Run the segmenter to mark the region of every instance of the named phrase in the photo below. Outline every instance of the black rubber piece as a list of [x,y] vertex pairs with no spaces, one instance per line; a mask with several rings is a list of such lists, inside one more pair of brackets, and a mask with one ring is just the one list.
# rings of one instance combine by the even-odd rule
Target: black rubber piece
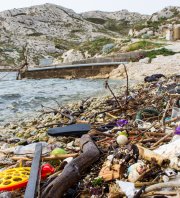
[[41,158],[42,152],[42,145],[41,143],[37,143],[36,147],[35,148],[35,152],[31,167],[30,175],[27,186],[25,192],[24,198],[36,198],[37,196],[37,192],[39,183],[40,173]]
[[87,133],[91,130],[91,125],[89,124],[75,124],[67,126],[63,127],[51,128],[48,130],[48,135],[53,136],[80,136]]

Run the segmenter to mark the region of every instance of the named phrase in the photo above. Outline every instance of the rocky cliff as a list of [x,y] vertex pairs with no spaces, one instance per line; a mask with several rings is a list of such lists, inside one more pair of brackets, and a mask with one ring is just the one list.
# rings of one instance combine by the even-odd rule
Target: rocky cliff
[[[89,51],[92,56],[102,47],[99,45],[111,44],[113,37],[122,38],[122,36],[127,36],[130,28],[140,25],[139,29],[143,29],[144,27],[156,25],[157,28],[162,22],[174,19],[177,21],[180,19],[180,7],[168,7],[159,12],[155,13],[151,16],[141,14],[133,12],[128,12],[127,10],[123,10],[115,12],[108,12],[94,11],[77,14],[73,10],[52,4],[43,4],[45,5],[34,6],[26,8],[16,9],[0,12],[0,65],[11,65],[20,66],[25,60],[27,55],[27,61],[31,66],[40,64],[47,60],[51,63],[53,59],[61,60],[63,58],[62,54],[68,50],[75,49],[86,52],[87,55]],[[80,49],[82,45],[83,49]],[[86,57],[85,53],[83,56]]]
[[0,60],[0,65],[6,64],[7,65],[17,65],[24,61],[24,55],[23,53],[26,47],[28,54],[28,61],[31,65],[38,64],[40,59],[44,57],[55,57],[61,54],[66,50],[70,49],[82,42],[89,39],[94,39],[98,37],[115,36],[113,32],[106,30],[103,26],[89,22],[82,17],[81,15],[77,14],[72,10],[59,6],[52,4],[45,4],[43,5],[30,7],[28,8],[16,9],[5,11],[0,13],[0,49],[1,53]]
[[85,12],[80,15],[87,20],[92,22],[96,24],[100,24],[104,26],[104,28],[105,28],[112,31],[117,32],[123,35],[127,35],[128,32],[130,28],[134,25],[138,23],[142,23],[146,21],[151,17],[147,15],[143,15],[135,12],[130,12],[127,10],[120,10],[122,11],[113,12],[109,12],[95,11]]

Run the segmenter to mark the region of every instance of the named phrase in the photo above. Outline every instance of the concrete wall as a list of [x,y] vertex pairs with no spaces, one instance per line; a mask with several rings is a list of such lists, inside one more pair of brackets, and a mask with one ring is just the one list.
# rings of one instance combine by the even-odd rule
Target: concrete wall
[[57,68],[44,70],[39,70],[27,71],[21,74],[21,77],[24,78],[36,79],[51,78],[82,78],[91,77],[95,76],[100,75],[104,76],[109,73],[114,69],[118,67],[118,65],[110,65],[106,66],[103,65],[99,66],[94,66],[78,67],[74,68],[74,67],[61,68]]
[[[82,78],[98,76],[104,76],[109,73],[114,69],[118,67],[117,63],[116,65],[101,65],[95,66],[75,67],[57,68],[52,68],[45,70],[41,70],[27,71],[21,74],[21,77],[24,78],[40,79],[43,78]],[[92,58],[84,60],[76,61],[72,62],[72,65],[79,64],[103,63],[122,62],[136,61],[144,57],[146,53],[145,51],[139,51],[135,52],[131,52],[116,54],[115,56],[98,58]]]

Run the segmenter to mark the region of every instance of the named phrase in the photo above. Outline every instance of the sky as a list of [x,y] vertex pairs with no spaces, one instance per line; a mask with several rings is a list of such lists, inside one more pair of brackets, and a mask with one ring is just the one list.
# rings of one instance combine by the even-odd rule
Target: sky
[[47,3],[52,3],[63,6],[67,8],[73,9],[74,11],[78,13],[86,11],[98,10],[105,11],[116,11],[124,9],[126,9],[130,11],[138,12],[144,14],[151,14],[160,10],[167,6],[180,6],[180,0],[0,0],[0,11],[16,8],[28,7],[29,6],[42,4]]

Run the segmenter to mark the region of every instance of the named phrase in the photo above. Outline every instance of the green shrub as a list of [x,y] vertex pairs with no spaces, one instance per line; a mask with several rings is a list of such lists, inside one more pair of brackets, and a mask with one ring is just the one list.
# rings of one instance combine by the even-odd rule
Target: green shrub
[[114,41],[112,39],[108,38],[99,38],[93,41],[88,41],[83,43],[75,49],[82,51],[83,52],[87,51],[93,56],[97,53],[101,52],[103,46],[110,43],[114,43]]
[[55,38],[54,41],[55,47],[58,49],[67,50],[71,49],[75,47],[75,43],[67,40],[64,40],[59,38]]
[[151,49],[159,47],[160,47],[164,44],[156,43],[155,43],[148,41],[147,41],[144,40],[140,41],[130,44],[127,49],[128,52],[142,49],[145,50]]
[[28,34],[28,36],[39,36],[43,35],[43,33],[35,32],[36,33]]
[[101,24],[101,25],[105,23],[106,21],[104,19],[98,18],[86,18],[86,20],[96,24]]
[[115,20],[111,19],[109,19],[104,25],[105,28],[111,31],[113,31],[119,33],[123,35],[127,35],[129,31],[129,30],[131,27],[127,21],[119,21],[119,22]]
[[166,56],[177,54],[176,53],[172,51],[165,48],[162,48],[160,49],[149,51],[146,53],[146,57],[149,57],[150,59],[151,61],[152,59],[157,57],[157,55],[161,55]]

